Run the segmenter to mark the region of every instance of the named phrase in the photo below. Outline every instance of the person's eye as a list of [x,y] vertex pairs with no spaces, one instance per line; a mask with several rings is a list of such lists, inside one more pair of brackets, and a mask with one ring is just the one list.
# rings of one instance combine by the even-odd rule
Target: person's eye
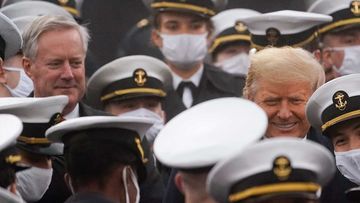
[[345,138],[339,137],[340,138],[335,138],[334,141],[334,145],[337,146],[341,146],[346,144],[347,142]]
[[274,99],[268,99],[264,101],[265,104],[269,106],[274,106],[278,104],[280,102],[278,100]]

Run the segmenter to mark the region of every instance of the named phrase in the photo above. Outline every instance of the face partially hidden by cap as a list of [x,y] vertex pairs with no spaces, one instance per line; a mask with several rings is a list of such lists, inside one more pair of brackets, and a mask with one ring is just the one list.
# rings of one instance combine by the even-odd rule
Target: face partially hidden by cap
[[355,118],[353,119],[347,120],[337,124],[327,130],[327,134],[330,138],[334,147],[335,152],[343,152],[358,149],[360,149],[360,118]]

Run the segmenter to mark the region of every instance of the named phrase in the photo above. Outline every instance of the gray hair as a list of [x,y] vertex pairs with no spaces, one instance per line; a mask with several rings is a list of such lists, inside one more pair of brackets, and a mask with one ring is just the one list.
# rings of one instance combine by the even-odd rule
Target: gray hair
[[61,16],[40,16],[33,21],[23,32],[23,39],[24,41],[22,50],[24,54],[24,56],[34,60],[36,57],[38,49],[38,41],[41,35],[46,32],[49,31],[61,29],[74,29],[78,31],[82,40],[83,44],[83,49],[86,54],[88,47],[88,43],[90,39],[90,36],[87,28],[83,26],[78,24],[75,20],[67,17]]

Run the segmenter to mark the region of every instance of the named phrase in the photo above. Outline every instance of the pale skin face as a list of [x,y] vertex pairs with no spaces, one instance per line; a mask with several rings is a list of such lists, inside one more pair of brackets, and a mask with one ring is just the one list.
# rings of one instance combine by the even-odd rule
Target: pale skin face
[[323,49],[322,55],[323,65],[325,70],[326,76],[326,81],[328,81],[335,78],[341,76],[332,68],[340,68],[343,62],[344,56],[344,51],[340,50],[333,50],[330,48],[342,47],[355,46],[360,45],[360,29],[353,29],[351,30],[345,31],[335,35],[336,34],[328,34],[324,36],[324,41],[323,39],[324,47],[324,51]]
[[[163,12],[159,14],[157,18],[159,23],[159,27],[155,30],[152,31],[152,40],[155,45],[160,48],[164,45],[161,37],[159,33],[171,35],[186,34],[194,34],[198,35],[203,34],[209,32],[208,28],[207,23],[204,19],[192,14],[183,13],[179,12]],[[197,71],[201,64],[201,63],[191,69],[186,71],[177,69],[174,65],[169,62],[168,63],[172,71],[173,71],[184,78],[188,78]],[[208,37],[208,43],[210,40]]]
[[244,45],[239,45],[239,44],[237,45],[230,45],[225,48],[219,52],[217,54],[214,60],[214,62],[220,62],[230,58],[238,54],[243,53],[249,53],[250,50],[250,46],[248,44],[247,47],[244,43]]
[[313,92],[310,84],[305,82],[274,83],[261,79],[256,82],[256,88],[255,93],[249,96],[249,99],[258,104],[266,113],[269,121],[267,130],[266,137],[275,137],[286,136],[303,138],[307,133],[310,127],[310,125],[306,119],[305,110],[306,103]]
[[149,110],[157,114],[162,118],[164,119],[164,112],[162,109],[161,102],[159,98],[153,97],[140,97],[142,98],[137,98],[118,101],[113,101],[109,103],[105,106],[105,111],[110,113],[114,115],[119,115],[128,112],[133,111],[140,108],[144,108]]
[[85,52],[79,32],[74,29],[63,29],[59,30],[54,30],[43,33],[38,40],[38,48],[36,58],[32,60],[28,58],[23,58],[23,65],[27,74],[34,81],[34,93],[36,97],[42,97],[58,95],[67,95],[69,98],[69,102],[63,111],[65,115],[71,112],[84,95],[85,89],[85,71],[84,62],[86,53]]
[[344,121],[343,123],[338,124],[333,128],[329,131],[329,135],[333,144],[335,152],[343,152],[358,149],[360,149],[360,119],[358,118],[356,119],[352,119],[348,121]]

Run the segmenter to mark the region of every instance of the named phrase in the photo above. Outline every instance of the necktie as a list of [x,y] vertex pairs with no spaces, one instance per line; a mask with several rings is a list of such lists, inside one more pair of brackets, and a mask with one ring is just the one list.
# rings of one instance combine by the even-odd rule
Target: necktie
[[192,104],[193,100],[195,96],[196,91],[196,87],[193,83],[188,81],[186,82],[185,83],[184,81],[180,83],[177,89],[177,92],[180,97],[181,97],[184,104],[188,109]]

